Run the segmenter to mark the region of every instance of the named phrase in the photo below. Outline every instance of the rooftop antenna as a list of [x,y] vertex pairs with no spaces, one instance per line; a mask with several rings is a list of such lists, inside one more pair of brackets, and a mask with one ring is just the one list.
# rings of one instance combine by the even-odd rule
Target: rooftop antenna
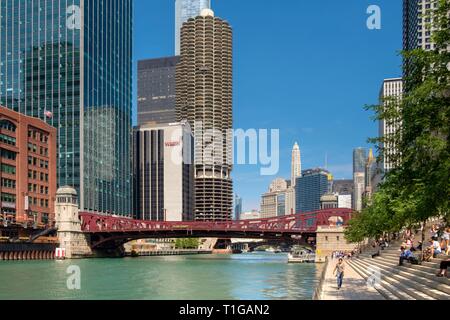
[[325,169],[328,170],[328,154],[326,151],[325,160]]

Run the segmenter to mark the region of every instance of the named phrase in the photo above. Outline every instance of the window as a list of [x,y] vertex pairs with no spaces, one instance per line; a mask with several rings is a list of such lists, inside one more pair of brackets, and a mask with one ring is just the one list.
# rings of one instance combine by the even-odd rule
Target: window
[[1,167],[2,172],[8,174],[15,175],[16,173],[16,168],[13,166],[8,165],[6,164],[2,164]]
[[13,132],[17,131],[16,130],[16,126],[11,122],[7,120],[1,120],[0,123],[0,128],[3,129]]
[[49,214],[47,213],[42,213],[42,215],[41,220],[43,224],[48,224],[49,220]]
[[11,203],[15,203],[16,201],[16,195],[7,193],[2,193],[1,196],[1,200],[2,202]]
[[2,178],[1,183],[2,181],[2,187],[14,189],[16,188],[16,181],[10,179]]
[[15,146],[16,144],[16,138],[12,137],[2,134],[0,134],[0,142],[3,143],[10,145],[11,145]]
[[2,158],[15,161],[16,159],[16,154],[15,152],[3,149],[1,151],[1,156]]

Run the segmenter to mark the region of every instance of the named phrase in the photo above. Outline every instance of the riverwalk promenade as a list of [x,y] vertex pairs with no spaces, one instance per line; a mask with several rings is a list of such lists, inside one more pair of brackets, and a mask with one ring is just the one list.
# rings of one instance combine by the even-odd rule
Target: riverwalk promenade
[[385,300],[383,296],[378,291],[372,287],[367,286],[366,281],[358,274],[354,270],[346,261],[345,264],[345,269],[343,286],[340,291],[337,288],[337,282],[336,278],[333,274],[333,271],[338,261],[336,260],[330,260],[327,267],[324,281],[322,285],[322,293],[319,300]]

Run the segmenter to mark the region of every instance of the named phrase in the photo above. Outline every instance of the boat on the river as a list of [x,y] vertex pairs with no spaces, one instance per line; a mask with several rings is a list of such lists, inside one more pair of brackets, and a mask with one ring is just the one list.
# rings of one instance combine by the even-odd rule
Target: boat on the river
[[316,259],[316,256],[314,252],[308,249],[302,249],[298,250],[295,250],[291,252],[288,256],[288,263],[315,263]]

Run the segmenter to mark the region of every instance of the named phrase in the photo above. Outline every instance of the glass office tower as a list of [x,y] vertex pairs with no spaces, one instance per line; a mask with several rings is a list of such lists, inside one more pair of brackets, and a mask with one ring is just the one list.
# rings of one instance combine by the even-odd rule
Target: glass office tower
[[211,9],[211,0],[176,0],[175,7],[175,42],[175,55],[180,55],[180,42],[181,28],[183,23],[187,22],[189,18],[194,18],[200,15],[201,11],[204,9]]
[[19,112],[42,119],[58,129],[58,184],[74,186],[79,192],[81,209],[112,214],[131,215],[131,159],[130,152],[131,130],[132,88],[132,0],[0,0],[0,104]]

